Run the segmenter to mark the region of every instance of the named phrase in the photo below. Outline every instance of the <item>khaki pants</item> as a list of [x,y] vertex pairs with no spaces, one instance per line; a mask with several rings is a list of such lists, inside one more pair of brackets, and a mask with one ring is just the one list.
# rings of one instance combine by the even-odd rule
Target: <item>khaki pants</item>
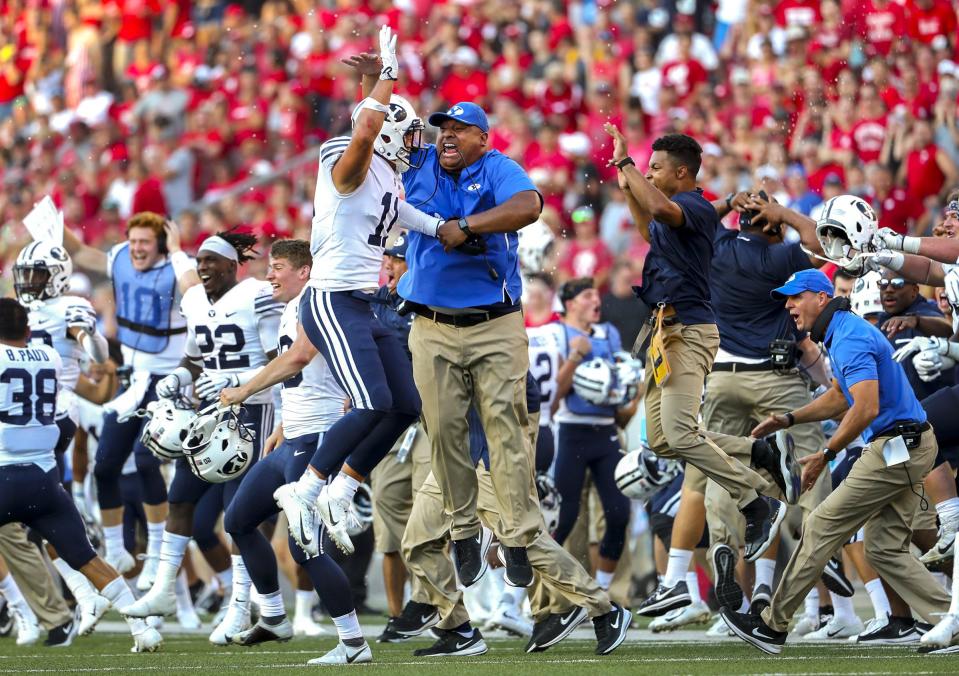
[[718,331],[715,324],[685,325],[678,323],[662,329],[666,355],[672,370],[670,377],[662,388],[654,384],[651,358],[646,360],[646,384],[645,405],[649,446],[658,455],[669,458],[681,458],[724,488],[740,508],[756,499],[759,492],[768,492],[768,482],[736,458],[751,454],[752,440],[744,437],[735,437],[703,430],[698,422],[704,383],[719,345]]
[[525,431],[528,422],[525,381],[528,368],[528,343],[522,313],[516,312],[474,326],[459,328],[418,317],[414,320],[409,340],[413,361],[414,379],[422,400],[422,415],[432,448],[432,469],[442,493],[445,510],[452,518],[451,537],[455,540],[475,536],[480,527],[477,517],[477,473],[470,459],[467,418],[470,403],[475,405],[484,428],[489,448],[492,483],[499,517],[495,532],[501,542],[508,546],[528,546],[536,539],[542,521],[536,496],[528,491],[533,479],[532,452]]
[[919,447],[910,451],[908,462],[887,468],[882,455],[882,447],[889,437],[877,437],[865,448],[861,457],[852,467],[846,479],[816,508],[805,522],[802,536],[784,571],[769,608],[763,610],[763,620],[775,630],[784,631],[797,608],[802,605],[808,592],[819,580],[826,561],[864,524],[866,558],[884,580],[927,622],[938,623],[937,613],[947,612],[951,598],[910,551],[911,526],[920,498],[923,480],[932,467],[938,449],[933,430],[923,433]]
[[412,509],[414,495],[430,472],[430,444],[421,424],[416,423],[417,432],[406,460],[401,463],[397,461],[397,453],[406,435],[402,435],[388,454],[370,474],[373,503],[373,525],[376,551],[383,553],[400,552],[402,537]]
[[[771,414],[795,410],[811,402],[811,395],[804,379],[798,374],[781,376],[771,371],[739,372],[713,371],[706,380],[706,395],[702,410],[704,426],[710,431],[735,436],[748,436],[756,424]],[[710,479],[705,486],[705,505],[711,543],[723,543],[735,548],[743,547],[745,520],[727,491]],[[797,459],[821,451],[825,441],[820,423],[806,423],[788,429],[795,441]],[[813,488],[802,494],[798,503],[805,519],[832,490],[828,471],[824,471]],[[751,453],[732,455],[748,467]]]
[[50,573],[44,560],[36,546],[27,539],[24,527],[19,523],[8,523],[0,528],[0,556],[6,563],[26,601],[36,615],[41,624],[48,630],[68,622],[72,615]]

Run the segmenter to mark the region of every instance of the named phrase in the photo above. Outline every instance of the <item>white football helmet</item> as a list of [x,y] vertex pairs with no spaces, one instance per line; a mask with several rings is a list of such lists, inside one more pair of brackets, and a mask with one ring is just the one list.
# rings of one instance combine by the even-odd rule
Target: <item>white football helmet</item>
[[880,313],[884,311],[881,300],[881,294],[878,284],[883,275],[877,271],[871,271],[858,278],[855,282],[850,298],[852,310],[858,315],[864,318],[871,314]]
[[539,219],[533,223],[521,229],[517,233],[518,238],[517,253],[522,272],[526,274],[530,274],[542,271],[545,260],[549,253],[554,241],[554,236],[550,226],[541,219]]
[[816,228],[816,233],[826,257],[854,276],[861,276],[867,271],[865,265],[866,258],[863,254],[873,253],[878,250],[876,243],[878,232],[878,222],[875,212],[868,202],[852,195],[840,195],[827,201],[823,207]]
[[638,395],[639,387],[644,378],[644,365],[627,351],[619,351],[613,354],[613,358],[618,384],[623,391],[621,403],[625,404],[633,400]]
[[[401,173],[412,167],[417,168],[422,164],[423,156],[415,157],[423,147],[422,137],[425,126],[408,100],[398,94],[392,94],[384,122],[374,146],[374,151],[386,159],[396,163],[396,167]],[[354,125],[362,107],[362,103],[354,108],[351,118]]]
[[68,290],[73,268],[71,257],[63,246],[45,241],[33,241],[19,252],[13,269],[15,292],[21,303],[27,304],[46,299],[58,297]]
[[551,534],[555,532],[558,526],[561,501],[561,497],[552,478],[548,474],[538,473],[535,480],[541,510],[546,526],[547,532]]
[[187,438],[190,426],[197,417],[196,413],[184,398],[162,399],[148,403],[146,407],[147,414],[150,418],[141,433],[140,441],[149,451],[162,460],[174,460],[183,456],[182,444]]
[[617,386],[617,379],[616,374],[611,363],[599,357],[595,357],[578,365],[573,374],[573,389],[575,393],[588,402],[601,406],[608,406]]
[[215,404],[200,412],[189,427],[186,440],[182,443],[182,449],[192,472],[200,478],[211,483],[220,483],[228,481],[243,474],[253,461],[253,443],[255,434],[248,426],[241,422],[232,407],[221,408]]
[[647,500],[676,477],[683,470],[679,461],[662,459],[655,455],[650,449],[644,447],[625,454],[619,461],[614,471],[614,478],[618,488],[626,497],[643,501]]

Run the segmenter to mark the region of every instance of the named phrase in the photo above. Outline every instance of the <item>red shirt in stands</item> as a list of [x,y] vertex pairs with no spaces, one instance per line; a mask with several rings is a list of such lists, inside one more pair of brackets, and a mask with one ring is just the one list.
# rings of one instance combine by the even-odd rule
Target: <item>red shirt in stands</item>
[[937,194],[942,188],[945,181],[945,177],[936,160],[936,156],[938,149],[934,142],[921,149],[911,151],[906,158],[906,191],[909,198],[920,203],[927,197]]
[[479,70],[475,70],[465,76],[460,75],[454,72],[450,73],[439,89],[440,97],[451,104],[464,101],[476,102],[479,106],[485,106],[485,99],[488,93],[487,73]]
[[6,76],[5,69],[5,64],[0,67],[0,104],[5,104],[11,102],[18,97],[24,94],[24,88],[26,80],[24,75],[30,66],[30,61],[22,58],[16,58],[15,66],[20,76],[19,81],[15,82]]
[[822,196],[822,191],[823,185],[826,179],[830,174],[834,174],[840,178],[845,185],[845,173],[843,167],[838,164],[827,164],[808,174],[807,181],[810,190]]
[[590,246],[584,246],[575,240],[570,241],[558,263],[558,268],[570,278],[589,277],[595,277],[598,273],[609,271],[614,263],[614,258],[605,244],[601,239],[596,239]]
[[860,6],[860,18],[858,24],[858,34],[865,38],[865,49],[868,54],[888,55],[891,50],[893,42],[905,37],[907,33],[905,15],[902,6],[890,0],[868,0]]
[[699,85],[708,81],[708,73],[700,63],[693,58],[686,61],[674,61],[664,64],[662,68],[663,83],[672,85],[678,97],[680,102],[684,102],[693,93]]
[[914,220],[922,215],[923,208],[920,201],[909,199],[906,191],[900,188],[893,188],[885,198],[880,200],[875,197],[871,200],[873,206],[876,210],[880,228],[889,228],[901,234],[906,234],[910,229]]
[[887,122],[886,116],[873,119],[862,119],[855,123],[852,129],[852,148],[861,161],[865,163],[878,160],[880,156],[884,141]]
[[792,26],[811,27],[821,21],[820,4],[819,0],[781,0],[775,10],[776,23],[780,26],[785,27]]
[[939,35],[951,36],[956,32],[957,26],[956,11],[947,0],[933,0],[932,5],[927,9],[921,8],[915,0],[909,0],[906,7],[908,33],[910,37],[920,42],[930,44]]
[[152,27],[151,23],[153,16],[159,15],[164,8],[159,0],[111,0],[107,8],[109,13],[119,16],[121,24],[116,39],[121,42],[134,42],[150,38]]
[[161,214],[167,213],[167,208],[162,190],[162,182],[157,177],[151,176],[142,181],[133,195],[132,210],[133,213],[148,211]]

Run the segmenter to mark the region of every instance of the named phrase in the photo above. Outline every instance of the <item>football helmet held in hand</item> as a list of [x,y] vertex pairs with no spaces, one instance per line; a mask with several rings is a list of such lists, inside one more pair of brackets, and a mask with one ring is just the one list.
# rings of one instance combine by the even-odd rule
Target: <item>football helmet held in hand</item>
[[187,437],[182,446],[184,455],[192,472],[200,478],[211,483],[222,483],[242,475],[252,463],[254,450],[253,445],[255,435],[252,429],[243,423],[239,418],[234,407],[222,407],[214,404],[200,412],[188,429]]
[[147,404],[146,411],[150,419],[141,431],[140,442],[160,460],[174,460],[183,456],[182,444],[186,439],[191,425],[198,415],[186,400],[181,398],[162,398]]
[[645,447],[625,454],[619,461],[614,471],[614,477],[617,487],[628,498],[644,501],[649,499],[656,493],[671,482],[682,470],[682,466],[678,461],[659,458],[649,449]]

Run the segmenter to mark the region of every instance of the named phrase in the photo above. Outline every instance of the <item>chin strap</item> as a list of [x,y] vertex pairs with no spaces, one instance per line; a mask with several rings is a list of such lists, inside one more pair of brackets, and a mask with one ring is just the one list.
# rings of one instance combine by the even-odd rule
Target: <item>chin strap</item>
[[850,311],[851,307],[851,303],[849,299],[844,297],[835,297],[828,303],[814,323],[809,333],[810,339],[817,343],[822,343],[825,337],[825,333],[836,311]]

